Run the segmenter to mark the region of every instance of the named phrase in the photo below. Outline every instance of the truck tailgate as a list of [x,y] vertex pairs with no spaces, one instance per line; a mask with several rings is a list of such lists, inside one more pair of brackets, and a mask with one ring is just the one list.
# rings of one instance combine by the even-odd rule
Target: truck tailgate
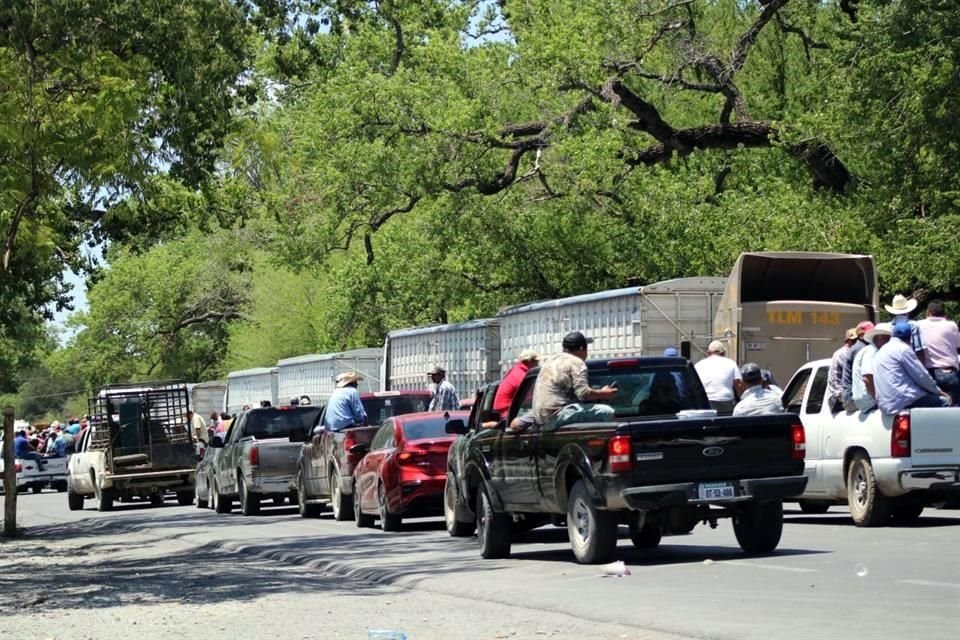
[[773,477],[804,474],[803,459],[795,458],[792,425],[799,422],[795,416],[788,414],[775,415],[664,420],[631,423],[628,427],[631,438],[634,460],[634,472],[639,482],[649,484],[674,481],[679,477],[693,481]]
[[259,439],[249,445],[258,447],[259,453],[259,465],[256,472],[260,475],[267,476],[292,476],[295,471],[301,445],[298,441],[292,443],[286,438],[281,439]]
[[914,466],[951,466],[960,465],[960,408],[951,407],[949,408],[920,408],[910,410],[910,438],[911,458]]

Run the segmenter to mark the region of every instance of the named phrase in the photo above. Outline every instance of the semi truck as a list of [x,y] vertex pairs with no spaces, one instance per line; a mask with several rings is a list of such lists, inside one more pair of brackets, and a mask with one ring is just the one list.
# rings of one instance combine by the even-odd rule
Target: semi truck
[[259,407],[263,401],[268,401],[273,405],[277,405],[278,399],[278,367],[263,367],[231,372],[227,375],[227,386],[223,404],[225,412],[231,415],[237,415],[245,406],[252,407]]
[[293,397],[309,396],[312,404],[325,404],[335,388],[335,379],[338,374],[348,372],[356,372],[364,379],[359,382],[358,388],[361,393],[381,390],[381,371],[384,354],[380,348],[365,348],[342,352],[323,354],[312,354],[279,360],[277,364],[278,395],[280,404],[288,404]]

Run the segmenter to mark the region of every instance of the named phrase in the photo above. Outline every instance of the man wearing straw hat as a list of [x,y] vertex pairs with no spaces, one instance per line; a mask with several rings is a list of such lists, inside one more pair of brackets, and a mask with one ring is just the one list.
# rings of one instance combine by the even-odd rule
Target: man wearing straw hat
[[364,425],[367,420],[367,415],[359,396],[358,387],[358,382],[364,379],[353,370],[337,375],[336,382],[336,389],[332,393],[325,412],[324,425],[328,430],[337,431],[356,425]]
[[910,327],[911,332],[909,344],[922,364],[926,365],[926,354],[925,345],[922,338],[919,325],[915,322],[909,319],[910,314],[916,309],[918,304],[916,300],[912,298],[907,299],[904,295],[896,294],[890,305],[885,305],[885,309],[892,317],[891,324],[907,323]]

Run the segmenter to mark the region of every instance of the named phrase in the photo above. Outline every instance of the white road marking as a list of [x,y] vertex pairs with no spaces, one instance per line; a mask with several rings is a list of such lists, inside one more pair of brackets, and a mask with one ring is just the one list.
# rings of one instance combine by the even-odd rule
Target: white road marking
[[906,580],[898,580],[899,583],[922,586],[937,587],[944,587],[954,589],[960,589],[960,584],[947,582],[924,580],[904,579]]

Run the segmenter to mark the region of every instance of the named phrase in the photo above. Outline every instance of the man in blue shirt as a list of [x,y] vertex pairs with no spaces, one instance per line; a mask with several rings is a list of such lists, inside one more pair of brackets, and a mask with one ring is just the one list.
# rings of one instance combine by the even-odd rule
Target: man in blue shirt
[[31,447],[25,431],[21,430],[17,434],[14,440],[14,448],[15,458],[22,460],[33,460],[37,462],[39,468],[41,469],[44,461],[42,455]]
[[884,413],[894,414],[905,409],[920,407],[942,407],[948,404],[942,393],[921,362],[911,345],[911,326],[905,322],[893,324],[892,339],[876,353],[873,360],[874,380],[877,396],[877,405]]
[[347,372],[337,376],[336,389],[332,394],[325,410],[324,423],[325,428],[332,431],[338,431],[356,425],[366,425],[367,415],[359,396],[358,383],[363,378],[354,372]]

